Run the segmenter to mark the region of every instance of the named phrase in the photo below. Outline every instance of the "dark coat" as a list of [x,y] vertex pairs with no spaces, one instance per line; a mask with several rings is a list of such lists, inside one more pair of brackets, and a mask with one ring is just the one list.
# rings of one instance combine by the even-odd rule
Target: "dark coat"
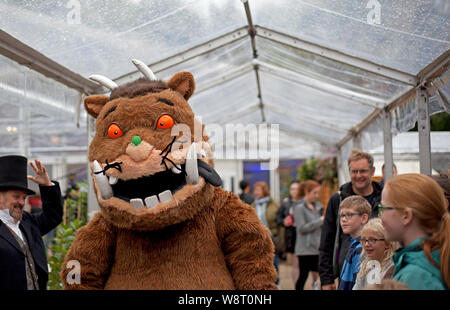
[[[337,227],[337,220],[340,202],[349,196],[356,195],[353,190],[351,182],[343,184],[340,188],[340,198],[339,196],[339,192],[334,193],[329,199],[323,224],[319,252],[319,273],[322,286],[323,285],[334,283],[334,279],[339,276],[347,252],[349,247],[349,235],[343,233],[339,224],[339,245],[338,250],[339,258],[337,271],[334,270],[333,256]],[[376,182],[372,182],[374,193],[374,198],[371,205],[372,207],[372,211],[371,218],[379,216],[377,206],[381,200],[382,187]]]
[[250,205],[254,202],[254,198],[252,194],[249,192],[245,193],[241,193],[239,196],[240,199],[244,202]]
[[[39,288],[45,291],[48,278],[48,274],[46,253],[42,237],[57,226],[61,222],[63,213],[63,203],[59,184],[53,180],[54,186],[40,186],[40,191],[42,199],[42,206],[43,212],[39,214],[31,214],[24,211],[22,219],[19,225],[23,235],[26,239],[35,263],[35,267],[38,278]],[[27,290],[25,267],[25,256],[18,243],[5,224],[0,220],[0,291],[7,290]]]
[[294,224],[288,227],[284,226],[284,220],[290,213],[290,208],[296,203],[290,197],[284,199],[280,207],[277,212],[276,217],[276,221],[279,226],[285,228],[284,239],[284,245],[287,253],[295,253],[296,231]]

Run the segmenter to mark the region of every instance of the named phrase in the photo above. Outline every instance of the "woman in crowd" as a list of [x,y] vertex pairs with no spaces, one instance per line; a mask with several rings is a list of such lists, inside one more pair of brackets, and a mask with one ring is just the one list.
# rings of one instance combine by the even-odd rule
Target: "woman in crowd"
[[[279,204],[270,196],[270,191],[267,183],[263,182],[256,182],[253,187],[253,195],[255,199],[251,205],[256,211],[258,217],[265,226],[269,228],[272,238],[280,233],[279,231],[279,227],[276,221],[276,215],[279,208]],[[277,279],[276,284],[278,285],[279,281],[278,272],[279,274],[278,265],[278,253],[275,253],[274,262],[277,272]]]
[[440,186],[431,177],[419,174],[405,174],[396,176],[387,182],[382,193],[382,199],[379,210],[388,241],[401,241],[402,247],[393,256],[395,267],[394,280],[402,282],[414,290],[423,289],[427,290],[448,289],[450,285],[450,216],[447,210],[445,196]]
[[300,200],[298,186],[299,188],[299,181],[294,181],[290,184],[289,191],[289,197],[284,199],[277,213],[276,217],[278,225],[285,227],[284,237],[285,247],[287,262],[292,265],[291,274],[294,286],[298,278],[299,274],[298,260],[294,253],[295,253],[295,249],[296,233],[295,223],[293,215],[293,208],[296,203]]
[[394,273],[395,267],[393,263],[392,258],[397,247],[397,242],[387,242],[385,232],[381,219],[377,218],[373,218],[364,226],[361,232],[361,242],[363,249],[361,255],[362,260],[360,264],[360,267],[353,290],[359,290],[363,289],[370,284],[380,284],[383,279],[391,279]]
[[324,217],[322,204],[318,201],[320,189],[320,184],[312,180],[308,180],[301,183],[299,187],[299,197],[304,197],[294,206],[294,217],[296,225],[297,233],[295,249],[295,253],[298,257],[300,273],[296,285],[296,290],[303,290],[306,281],[308,277],[309,271],[313,272],[314,289],[319,289],[318,281],[318,264],[321,229]]

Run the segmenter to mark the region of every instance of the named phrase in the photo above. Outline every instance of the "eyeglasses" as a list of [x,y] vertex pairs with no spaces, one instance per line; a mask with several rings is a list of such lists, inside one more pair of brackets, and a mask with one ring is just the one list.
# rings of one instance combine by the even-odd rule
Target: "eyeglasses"
[[350,170],[350,173],[353,175],[357,175],[358,173],[363,174],[367,174],[371,171],[368,169],[364,169],[360,170]]
[[383,214],[386,210],[390,210],[399,209],[397,208],[388,206],[384,206],[380,203],[379,202],[378,207],[377,205],[379,215]]
[[373,246],[377,241],[382,241],[386,239],[380,239],[371,238],[367,239],[361,239],[360,241],[361,245],[363,245],[364,246],[367,241],[368,243],[370,243],[368,244]]
[[350,219],[355,215],[360,215],[363,213],[359,212],[354,212],[356,213],[351,213],[341,214],[340,217],[342,219]]

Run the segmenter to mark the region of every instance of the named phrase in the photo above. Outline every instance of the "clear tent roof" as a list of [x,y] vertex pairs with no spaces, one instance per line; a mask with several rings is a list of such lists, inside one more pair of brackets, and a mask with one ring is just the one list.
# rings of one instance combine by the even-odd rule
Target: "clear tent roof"
[[[304,0],[249,0],[249,7],[256,33],[254,39],[249,35],[247,18],[243,3],[238,0],[124,0],[16,1],[0,0],[0,29],[86,80],[90,74],[102,74],[121,84],[141,76],[131,62],[134,57],[150,65],[159,78],[167,79],[176,72],[186,70],[193,72],[198,89],[190,101],[194,111],[205,124],[250,123],[280,124],[280,157],[302,157],[335,153],[345,137],[366,120],[372,119],[363,138],[368,147],[378,146],[382,125],[374,116],[416,87],[421,78],[420,73],[442,55],[448,57],[450,46],[450,6],[447,1],[435,0],[362,1]],[[4,56],[0,56],[0,118],[2,139],[0,152],[11,151],[16,140],[19,147],[25,138],[19,134],[26,129],[32,154],[46,149],[83,152],[86,146],[86,113],[78,114],[81,92],[18,64]],[[407,130],[415,116],[414,100],[411,96],[399,106],[390,109],[393,115],[393,132]],[[442,92],[448,96],[449,71],[440,79]],[[440,100],[434,111],[446,110],[446,104]],[[17,124],[17,131],[7,130]],[[24,129],[26,119],[30,124]]]

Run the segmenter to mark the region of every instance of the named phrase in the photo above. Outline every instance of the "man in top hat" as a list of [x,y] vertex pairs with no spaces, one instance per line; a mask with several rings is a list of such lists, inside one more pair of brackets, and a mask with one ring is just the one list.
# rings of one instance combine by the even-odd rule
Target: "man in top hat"
[[46,253],[42,238],[47,233],[56,227],[62,220],[62,209],[63,203],[59,184],[55,181],[51,181],[44,166],[37,160],[29,163],[35,172],[35,176],[28,176],[29,179],[39,184],[43,212],[39,214],[31,214],[23,210],[27,195],[32,195],[36,193],[27,187],[27,159],[22,156],[13,155],[0,157],[0,290],[45,290],[48,279],[48,274]]

